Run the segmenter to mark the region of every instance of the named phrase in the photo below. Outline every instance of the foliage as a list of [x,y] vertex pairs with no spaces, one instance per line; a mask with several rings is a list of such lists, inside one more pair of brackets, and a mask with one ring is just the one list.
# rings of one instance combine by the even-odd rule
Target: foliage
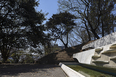
[[62,49],[57,45],[54,45],[52,50],[54,51],[52,52],[59,51]]
[[35,1],[37,0],[0,0],[0,20],[1,18],[0,23],[0,50],[2,54],[3,62],[5,62],[10,55],[12,48],[25,48],[29,45],[36,47],[40,43],[45,44],[45,43],[47,40],[45,34],[43,33],[44,29],[44,27],[45,26],[41,25],[44,20],[45,20],[44,16],[45,15],[40,12],[37,12],[34,7],[37,6],[38,6],[38,2]]
[[24,52],[22,51],[16,51],[18,52],[15,51],[11,56],[12,58],[14,63],[18,63],[20,58],[23,53],[24,55]]
[[[53,37],[52,37],[54,40],[59,39],[61,40],[65,47],[66,49],[68,45],[68,33],[71,32],[71,31],[74,27],[76,24],[74,21],[75,18],[77,18],[73,15],[67,12],[61,13],[61,12],[58,14],[54,14],[49,20],[46,24],[48,29],[48,31],[52,32],[49,34],[52,34]],[[67,40],[66,44],[63,40],[63,37],[65,37],[66,36]]]
[[24,60],[24,63],[34,63],[34,59],[33,59],[31,54],[26,54],[26,56]]
[[49,54],[56,51],[60,51],[62,49],[57,45],[53,45],[55,46],[50,45],[52,46],[45,46],[44,49],[45,47],[44,51],[45,49],[45,55]]

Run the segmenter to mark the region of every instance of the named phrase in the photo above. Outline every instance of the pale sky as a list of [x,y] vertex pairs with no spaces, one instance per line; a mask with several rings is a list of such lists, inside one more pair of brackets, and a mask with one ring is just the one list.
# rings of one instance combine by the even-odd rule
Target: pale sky
[[58,10],[58,5],[57,1],[59,0],[40,0],[39,2],[40,4],[38,8],[36,9],[38,10],[42,10],[43,13],[50,13],[46,16],[48,20],[53,14],[59,13],[58,12],[57,8]]

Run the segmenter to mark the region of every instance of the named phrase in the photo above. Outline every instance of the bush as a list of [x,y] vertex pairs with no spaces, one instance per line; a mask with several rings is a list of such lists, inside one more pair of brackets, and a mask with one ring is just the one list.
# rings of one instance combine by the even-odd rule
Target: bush
[[33,60],[32,55],[28,54],[26,54],[26,56],[24,60],[24,63],[34,63],[34,58]]

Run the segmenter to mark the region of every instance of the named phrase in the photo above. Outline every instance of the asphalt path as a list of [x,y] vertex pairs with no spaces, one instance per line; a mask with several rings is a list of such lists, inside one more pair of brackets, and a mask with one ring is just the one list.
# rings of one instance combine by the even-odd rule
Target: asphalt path
[[46,64],[42,65],[38,64],[1,64],[0,67],[0,77],[68,77],[66,75],[61,68],[57,65],[50,65]]

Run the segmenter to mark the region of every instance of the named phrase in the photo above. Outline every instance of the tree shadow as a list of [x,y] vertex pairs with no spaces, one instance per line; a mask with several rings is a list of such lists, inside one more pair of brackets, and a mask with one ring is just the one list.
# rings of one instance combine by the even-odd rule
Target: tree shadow
[[17,76],[18,75],[21,73],[36,73],[34,72],[40,73],[38,71],[40,70],[44,72],[48,72],[48,71],[44,69],[49,68],[60,67],[56,65],[48,65],[34,64],[1,64],[0,67],[0,77],[3,75]]
[[57,63],[57,59],[56,55],[59,53],[56,52],[54,53],[52,53],[45,56],[38,60],[37,63],[42,64],[56,64]]

